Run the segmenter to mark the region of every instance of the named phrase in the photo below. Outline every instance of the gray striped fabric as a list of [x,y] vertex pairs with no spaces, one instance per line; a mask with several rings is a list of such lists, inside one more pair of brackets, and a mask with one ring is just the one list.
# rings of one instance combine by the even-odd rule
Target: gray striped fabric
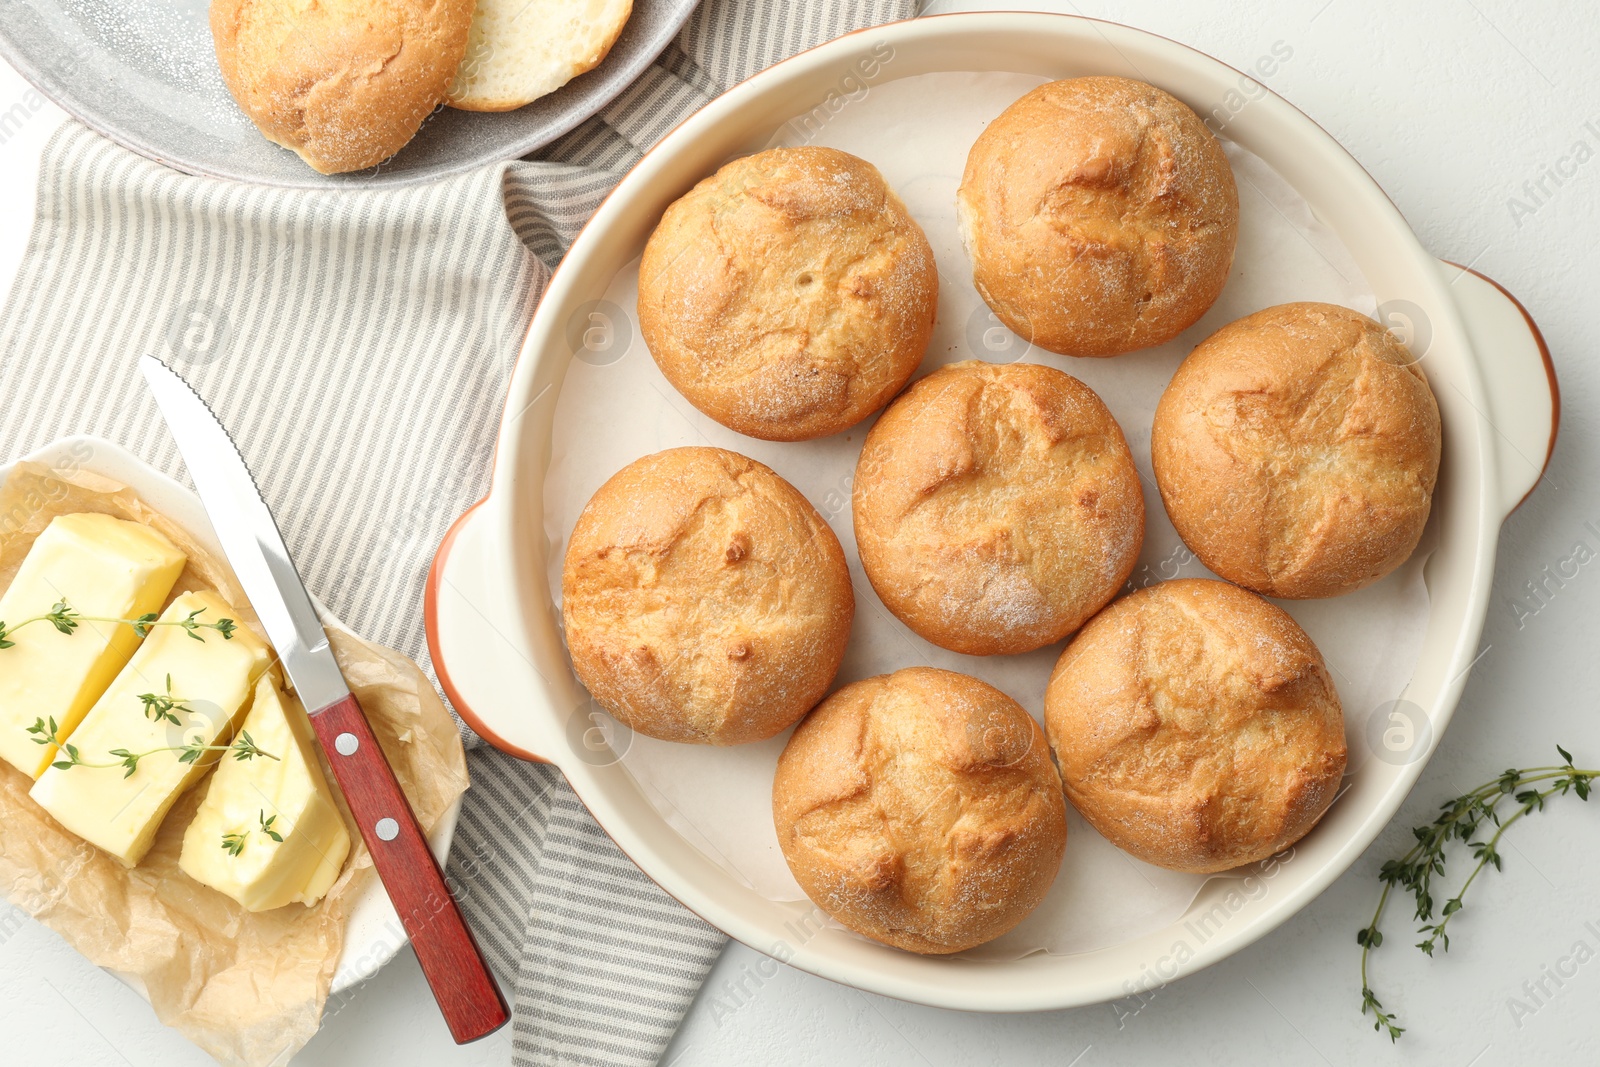
[[[121,149],[72,123],[62,128],[44,151],[36,221],[18,277],[0,314],[0,453],[17,456],[62,435],[87,432],[118,441],[166,472],[182,476],[181,463],[133,365],[142,352],[162,354],[196,386],[237,436],[309,585],[355,630],[429,664],[421,612],[423,577],[447,525],[485,491],[502,393],[534,303],[552,268],[599,201],[641,153],[710,97],[784,56],[842,33],[914,14],[913,0],[831,0],[801,5],[745,0],[707,0],[661,59],[604,111],[530,161],[492,167],[435,185],[380,192],[283,191],[183,176]],[[671,901],[614,847],[554,769],[505,757],[468,737],[474,785],[467,795],[448,872],[497,970],[515,981],[515,1064],[655,1064],[723,945],[723,937]]]

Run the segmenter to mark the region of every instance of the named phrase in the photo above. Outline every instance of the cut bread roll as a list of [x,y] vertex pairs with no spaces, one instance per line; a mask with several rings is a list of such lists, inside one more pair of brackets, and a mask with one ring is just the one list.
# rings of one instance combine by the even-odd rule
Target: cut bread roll
[[296,152],[310,167],[323,174],[345,173],[374,167],[403,148],[440,104],[465,52],[473,0],[323,0],[309,5],[298,0],[212,0],[209,16],[221,75],[239,106],[269,140]]
[[604,59],[632,13],[632,0],[478,0],[472,21],[466,55],[447,94],[447,103],[454,108],[476,111],[504,111],[519,108],[563,86],[573,78],[592,69]]

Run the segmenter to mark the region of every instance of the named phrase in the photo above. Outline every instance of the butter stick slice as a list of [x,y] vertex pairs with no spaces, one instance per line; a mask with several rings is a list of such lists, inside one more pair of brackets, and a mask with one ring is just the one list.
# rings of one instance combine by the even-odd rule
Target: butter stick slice
[[[35,541],[0,602],[0,620],[13,627],[30,618],[47,614],[62,600],[79,615],[130,620],[159,610],[185,566],[186,556],[164,536],[150,527],[102,514],[84,513],[56,517]],[[0,757],[35,779],[55,757],[55,746],[36,744],[26,728],[41,718],[55,718],[60,738],[65,740],[131,657],[140,639],[131,625],[84,620],[68,635],[42,620],[22,627],[6,638],[14,646],[0,650]]]
[[[85,763],[116,763],[115,749],[143,753],[133,774],[125,776],[123,767],[50,766],[34,784],[29,794],[64,827],[132,867],[145,855],[172,804],[226,753],[207,752],[197,761],[183,763],[178,751],[151,751],[190,744],[226,745],[249,706],[257,681],[274,663],[270,647],[242,624],[228,640],[215,630],[197,630],[193,636],[178,626],[156,627],[76,729],[70,742]],[[237,618],[232,608],[212,591],[179,595],[162,615],[162,620],[179,620],[200,609],[204,619]],[[148,711],[140,695],[168,696],[168,677],[177,725]]]
[[281,692],[269,674],[258,681],[253,705],[241,728],[257,745],[280,759],[225,760],[214,773],[205,798],[186,830],[179,867],[193,879],[229,896],[251,912],[267,911],[295,902],[310,906],[317,903],[337,879],[351,846],[344,819],[322,771],[313,729],[298,700]]

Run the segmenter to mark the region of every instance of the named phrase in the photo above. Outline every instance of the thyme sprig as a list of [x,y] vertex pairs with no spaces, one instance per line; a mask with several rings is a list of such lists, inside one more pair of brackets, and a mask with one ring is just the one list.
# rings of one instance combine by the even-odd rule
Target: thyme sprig
[[199,616],[205,612],[205,608],[197,609],[182,619],[161,620],[158,613],[149,613],[132,619],[91,616],[86,616],[72,609],[66,600],[62,599],[53,606],[50,612],[25,619],[11,626],[0,620],[0,650],[13,647],[15,642],[8,639],[24,626],[47,621],[60,633],[71,636],[83,621],[132,626],[139,637],[146,637],[155,626],[176,626],[182,628],[190,638],[200,641],[205,639],[198,631],[205,629],[215,630],[226,640],[231,640],[238,626],[232,619],[223,618],[214,623],[199,621]]
[[[240,831],[231,833],[224,833],[221,837],[221,848],[234,858],[241,855],[251,831]],[[266,816],[263,809],[258,809],[259,832],[274,841],[281,843],[284,837],[273,828],[278,815]]]
[[121,767],[125,769],[124,777],[130,777],[137,771],[140,760],[160,752],[177,752],[179,763],[195,763],[206,752],[231,752],[236,760],[248,760],[259,756],[277,761],[281,758],[260,748],[245,730],[229,745],[208,745],[197,739],[184,745],[159,747],[135,753],[123,748],[109,750],[107,754],[117,758],[112,762],[95,762],[84,759],[78,747],[58,738],[59,728],[52,717],[36,719],[35,723],[26,729],[36,744],[57,746],[63,758],[52,762],[51,766],[62,771],[76,767],[99,768]]
[[[1385,862],[1378,873],[1383,886],[1371,923],[1357,932],[1356,941],[1361,947],[1360,962],[1362,1013],[1374,1015],[1374,1030],[1388,1035],[1393,1043],[1405,1030],[1392,1012],[1386,1012],[1372,989],[1368,975],[1369,955],[1384,942],[1379,926],[1392,892],[1398,887],[1414,899],[1414,919],[1424,924],[1417,931],[1424,937],[1415,946],[1432,958],[1435,947],[1447,952],[1450,944],[1448,925],[1462,909],[1465,893],[1488,866],[1504,870],[1498,843],[1507,830],[1526,815],[1544,810],[1547,799],[1571,793],[1586,802],[1600,770],[1576,768],[1571,754],[1559,745],[1555,746],[1564,764],[1507,770],[1492,781],[1444,803],[1432,823],[1412,828],[1417,843],[1399,859]],[[1455,842],[1462,842],[1476,862],[1458,891],[1446,899],[1435,918],[1434,879],[1446,873],[1446,848]],[[1489,825],[1495,828],[1484,837]]]
[[192,711],[183,700],[176,698],[173,694],[172,676],[169,672],[166,676],[166,694],[162,695],[151,693],[141,694],[137,697],[142,703],[146,717],[156,722],[167,721],[174,725],[183,725],[175,713],[181,711],[192,715]]

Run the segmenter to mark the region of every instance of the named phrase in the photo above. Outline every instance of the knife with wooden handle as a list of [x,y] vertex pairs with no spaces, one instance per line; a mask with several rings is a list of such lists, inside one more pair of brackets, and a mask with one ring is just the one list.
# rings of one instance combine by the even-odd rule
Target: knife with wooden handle
[[493,1033],[510,1019],[507,1004],[434,860],[422,831],[364,715],[340,671],[324,631],[271,514],[231,437],[191,386],[159,360],[146,355],[139,365],[169,426],[219,540],[310,719],[383,884],[399,916],[456,1043],[466,1043]]

